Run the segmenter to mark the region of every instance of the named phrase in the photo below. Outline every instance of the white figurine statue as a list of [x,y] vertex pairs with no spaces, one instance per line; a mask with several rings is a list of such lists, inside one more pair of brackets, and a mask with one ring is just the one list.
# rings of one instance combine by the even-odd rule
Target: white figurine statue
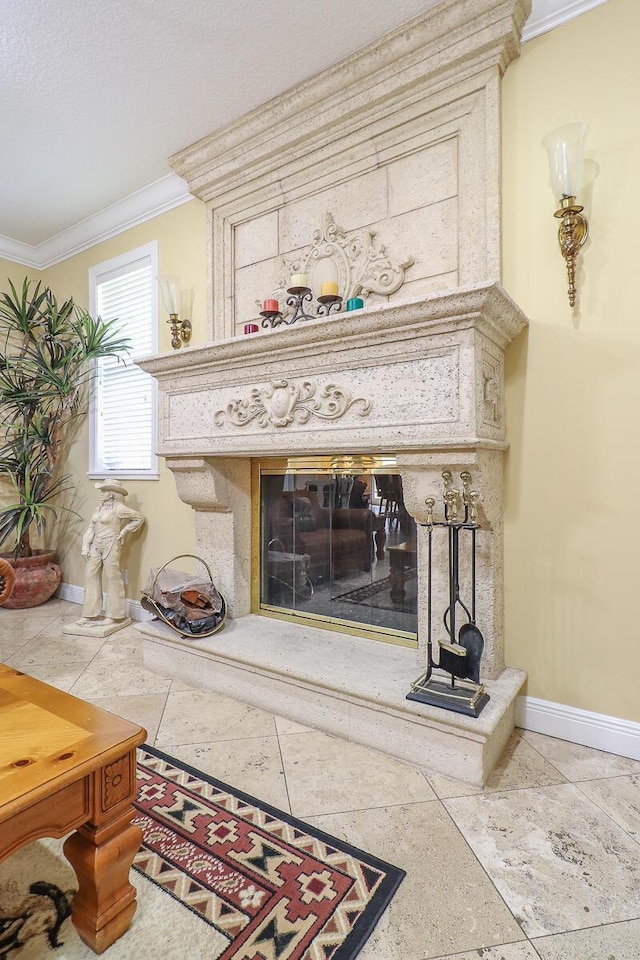
[[[126,616],[125,592],[120,567],[121,546],[126,536],[138,530],[146,522],[142,515],[125,505],[124,499],[128,494],[127,489],[117,480],[102,480],[94,485],[102,494],[101,501],[94,513],[82,541],[81,554],[86,560],[86,572],[83,617],[63,632],[106,636],[132,622]],[[105,580],[106,604],[104,615],[102,611],[103,575]]]

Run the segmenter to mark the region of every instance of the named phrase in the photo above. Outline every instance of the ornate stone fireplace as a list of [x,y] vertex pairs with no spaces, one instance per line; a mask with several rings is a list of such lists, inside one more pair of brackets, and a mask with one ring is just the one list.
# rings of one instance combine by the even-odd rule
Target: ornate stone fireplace
[[[149,359],[141,365],[158,379],[160,391],[160,453],[174,473],[179,496],[196,510],[196,552],[207,561],[234,617],[222,633],[206,640],[180,642],[166,627],[144,624],[148,662],[209,687],[462,779],[481,783],[497,760],[514,724],[513,703],[525,675],[505,667],[503,625],[502,474],[505,443],[503,352],[527,320],[499,285],[499,79],[514,53],[529,4],[523,0],[445,0],[420,19],[174,158],[173,165],[209,207],[211,231],[211,344]],[[251,458],[323,454],[395,454],[407,509],[420,525],[426,518],[425,498],[440,498],[442,470],[470,471],[481,502],[478,565],[478,616],[486,641],[483,667],[492,700],[477,720],[404,700],[410,682],[424,667],[426,600],[419,601],[419,650],[414,651],[267,620],[251,610]],[[282,273],[305,257],[313,229],[328,210],[348,229],[374,228],[385,245],[413,259],[403,285],[390,292],[369,286],[365,309],[244,336],[236,334],[256,315],[256,300],[276,294]],[[418,578],[426,566],[424,529],[418,526]],[[436,563],[444,545],[435,543]]]

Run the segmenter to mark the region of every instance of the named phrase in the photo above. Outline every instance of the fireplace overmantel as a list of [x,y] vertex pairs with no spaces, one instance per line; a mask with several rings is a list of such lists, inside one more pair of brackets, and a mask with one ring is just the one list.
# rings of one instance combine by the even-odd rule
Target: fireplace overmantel
[[531,6],[531,0],[444,0],[391,34],[176,154],[169,163],[207,205],[209,215],[209,339],[219,341],[242,332],[242,326],[254,316],[256,299],[268,297],[281,258],[307,245],[323,214],[330,210],[344,229],[375,228],[384,244],[398,238],[404,252],[416,259],[407,284],[393,297],[396,301],[427,294],[433,290],[499,280],[501,272],[500,223],[500,77],[518,53],[520,33]]

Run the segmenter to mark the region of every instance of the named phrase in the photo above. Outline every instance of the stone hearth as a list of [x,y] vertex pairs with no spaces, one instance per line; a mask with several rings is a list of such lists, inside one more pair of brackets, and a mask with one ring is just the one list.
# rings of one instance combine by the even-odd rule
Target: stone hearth
[[[159,451],[174,474],[179,496],[196,510],[196,553],[206,559],[233,617],[222,632],[202,642],[182,642],[160,625],[142,625],[149,664],[317,727],[471,782],[483,782],[495,763],[514,725],[514,700],[525,675],[505,667],[503,625],[503,453],[506,446],[503,359],[505,347],[526,326],[526,318],[500,286],[499,152],[499,76],[517,52],[520,31],[531,5],[526,0],[445,0],[412,23],[173,158],[172,165],[208,207],[211,240],[209,268],[209,344],[150,359],[140,364],[158,380],[160,396]],[[479,496],[477,619],[486,640],[482,671],[492,699],[478,719],[466,718],[403,699],[426,660],[426,594],[420,572],[426,570],[426,532],[418,527],[418,652],[255,616],[251,608],[251,459],[257,457],[376,453],[396,456],[407,509],[419,524],[426,520],[425,498],[441,500],[442,470],[469,471]],[[365,309],[242,337],[243,323],[255,320],[258,300],[278,296],[282,278],[311,263],[313,231],[332,216],[346,234],[375,237],[351,295],[365,294]],[[382,247],[407,271],[387,285],[375,255]],[[434,559],[445,571],[443,539],[434,543]],[[435,608],[443,594],[444,571],[435,580]]]
[[154,622],[137,625],[145,640],[145,663],[152,668],[203,688],[235,698],[335,736],[385,752],[397,758],[476,785],[484,783],[500,756],[514,727],[514,700],[525,678],[523,671],[506,668],[496,681],[485,681],[491,699],[477,720],[406,700],[405,695],[418,670],[415,651],[407,648],[251,615],[230,622],[221,633],[199,641],[181,640],[166,626]]

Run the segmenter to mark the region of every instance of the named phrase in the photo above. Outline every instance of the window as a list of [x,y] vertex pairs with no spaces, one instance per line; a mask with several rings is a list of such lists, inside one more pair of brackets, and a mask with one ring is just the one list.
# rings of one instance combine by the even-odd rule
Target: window
[[89,269],[90,313],[106,319],[118,318],[121,323],[123,333],[130,338],[132,350],[124,359],[102,358],[98,361],[90,405],[90,433],[89,476],[128,479],[157,477],[156,436],[156,384],[155,379],[135,365],[135,360],[157,352],[157,246],[155,242]]

